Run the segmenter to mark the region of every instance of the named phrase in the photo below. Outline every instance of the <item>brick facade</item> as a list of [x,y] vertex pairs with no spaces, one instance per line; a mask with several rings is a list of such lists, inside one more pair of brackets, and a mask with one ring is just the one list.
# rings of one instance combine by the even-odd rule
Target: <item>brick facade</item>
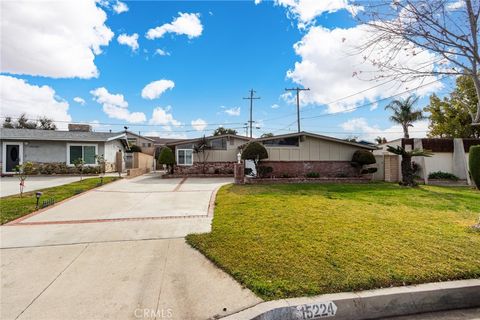
[[192,166],[180,166],[176,165],[174,169],[175,174],[185,175],[192,174],[218,174],[225,175],[225,174],[233,176],[234,172],[234,168],[235,162],[205,162],[205,172],[203,172],[203,163],[199,162],[194,162]]
[[279,177],[285,176],[294,177],[303,177],[308,173],[314,172],[319,174],[322,177],[353,177],[358,176],[358,172],[356,168],[352,167],[350,161],[261,161],[260,166],[269,166],[273,168],[272,177]]

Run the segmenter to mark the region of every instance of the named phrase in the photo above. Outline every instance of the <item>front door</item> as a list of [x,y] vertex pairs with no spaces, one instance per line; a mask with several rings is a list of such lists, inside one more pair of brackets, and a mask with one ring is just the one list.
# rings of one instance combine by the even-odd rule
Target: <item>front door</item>
[[16,167],[16,166],[20,164],[20,146],[17,144],[7,144],[6,147],[6,161],[5,165],[6,165],[5,171],[8,172],[14,172]]

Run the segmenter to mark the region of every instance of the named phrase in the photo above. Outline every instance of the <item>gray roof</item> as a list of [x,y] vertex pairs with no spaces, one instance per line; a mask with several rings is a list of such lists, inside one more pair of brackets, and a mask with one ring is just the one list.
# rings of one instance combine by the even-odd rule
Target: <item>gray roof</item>
[[321,135],[313,133],[303,131],[301,132],[288,134],[278,135],[270,137],[260,138],[253,140],[256,141],[262,141],[275,140],[275,139],[292,137],[301,136],[307,136],[315,138],[338,143],[350,145],[366,149],[372,150],[376,150],[377,148],[376,146],[370,145],[353,142],[348,141],[328,136]]
[[53,141],[77,141],[100,142],[104,142],[119,139],[126,139],[126,136],[124,132],[90,132],[68,131],[47,130],[33,129],[18,129],[0,128],[0,140],[30,140]]
[[[231,137],[242,140],[249,141],[251,140],[251,138],[244,136],[237,135],[231,134],[224,134],[226,135],[210,136],[209,136],[204,137],[208,140],[216,139],[226,137],[230,138]],[[200,138],[186,139],[179,140],[172,142],[166,144],[168,145],[176,145],[181,144],[194,143],[203,139],[201,136]]]

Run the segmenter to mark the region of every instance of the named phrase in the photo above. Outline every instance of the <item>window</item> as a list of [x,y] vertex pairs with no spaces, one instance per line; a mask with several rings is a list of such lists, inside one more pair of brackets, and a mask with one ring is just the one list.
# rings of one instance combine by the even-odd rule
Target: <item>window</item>
[[225,137],[223,138],[219,138],[210,140],[210,145],[213,150],[226,150],[227,148],[227,142]]
[[142,147],[146,147],[148,145],[146,143],[142,143]]
[[177,165],[181,165],[185,166],[192,165],[193,163],[193,150],[191,149],[178,149],[177,152]]
[[76,160],[79,159],[83,159],[86,165],[95,165],[96,163],[97,146],[95,145],[68,145],[68,164],[73,165]]
[[151,147],[152,146],[151,143],[148,143],[148,147]]
[[286,138],[273,139],[269,140],[263,141],[264,146],[273,147],[292,146],[299,146],[299,138],[297,137],[288,137]]

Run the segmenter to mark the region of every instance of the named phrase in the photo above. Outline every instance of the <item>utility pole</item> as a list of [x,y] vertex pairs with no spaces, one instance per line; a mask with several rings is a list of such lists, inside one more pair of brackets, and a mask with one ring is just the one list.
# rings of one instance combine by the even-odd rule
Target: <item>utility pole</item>
[[296,91],[297,105],[297,120],[298,132],[301,132],[300,123],[300,105],[299,92],[302,91],[310,91],[310,88],[301,88],[297,87],[295,88],[285,89],[285,91]]
[[254,96],[256,92],[252,89],[248,92],[250,92],[250,96],[245,98],[246,97],[242,98],[245,99],[250,100],[250,120],[248,121],[250,129],[250,138],[252,138],[253,134],[253,122],[254,122],[252,118],[253,110],[253,100],[260,99],[262,98],[258,97],[254,97]]

